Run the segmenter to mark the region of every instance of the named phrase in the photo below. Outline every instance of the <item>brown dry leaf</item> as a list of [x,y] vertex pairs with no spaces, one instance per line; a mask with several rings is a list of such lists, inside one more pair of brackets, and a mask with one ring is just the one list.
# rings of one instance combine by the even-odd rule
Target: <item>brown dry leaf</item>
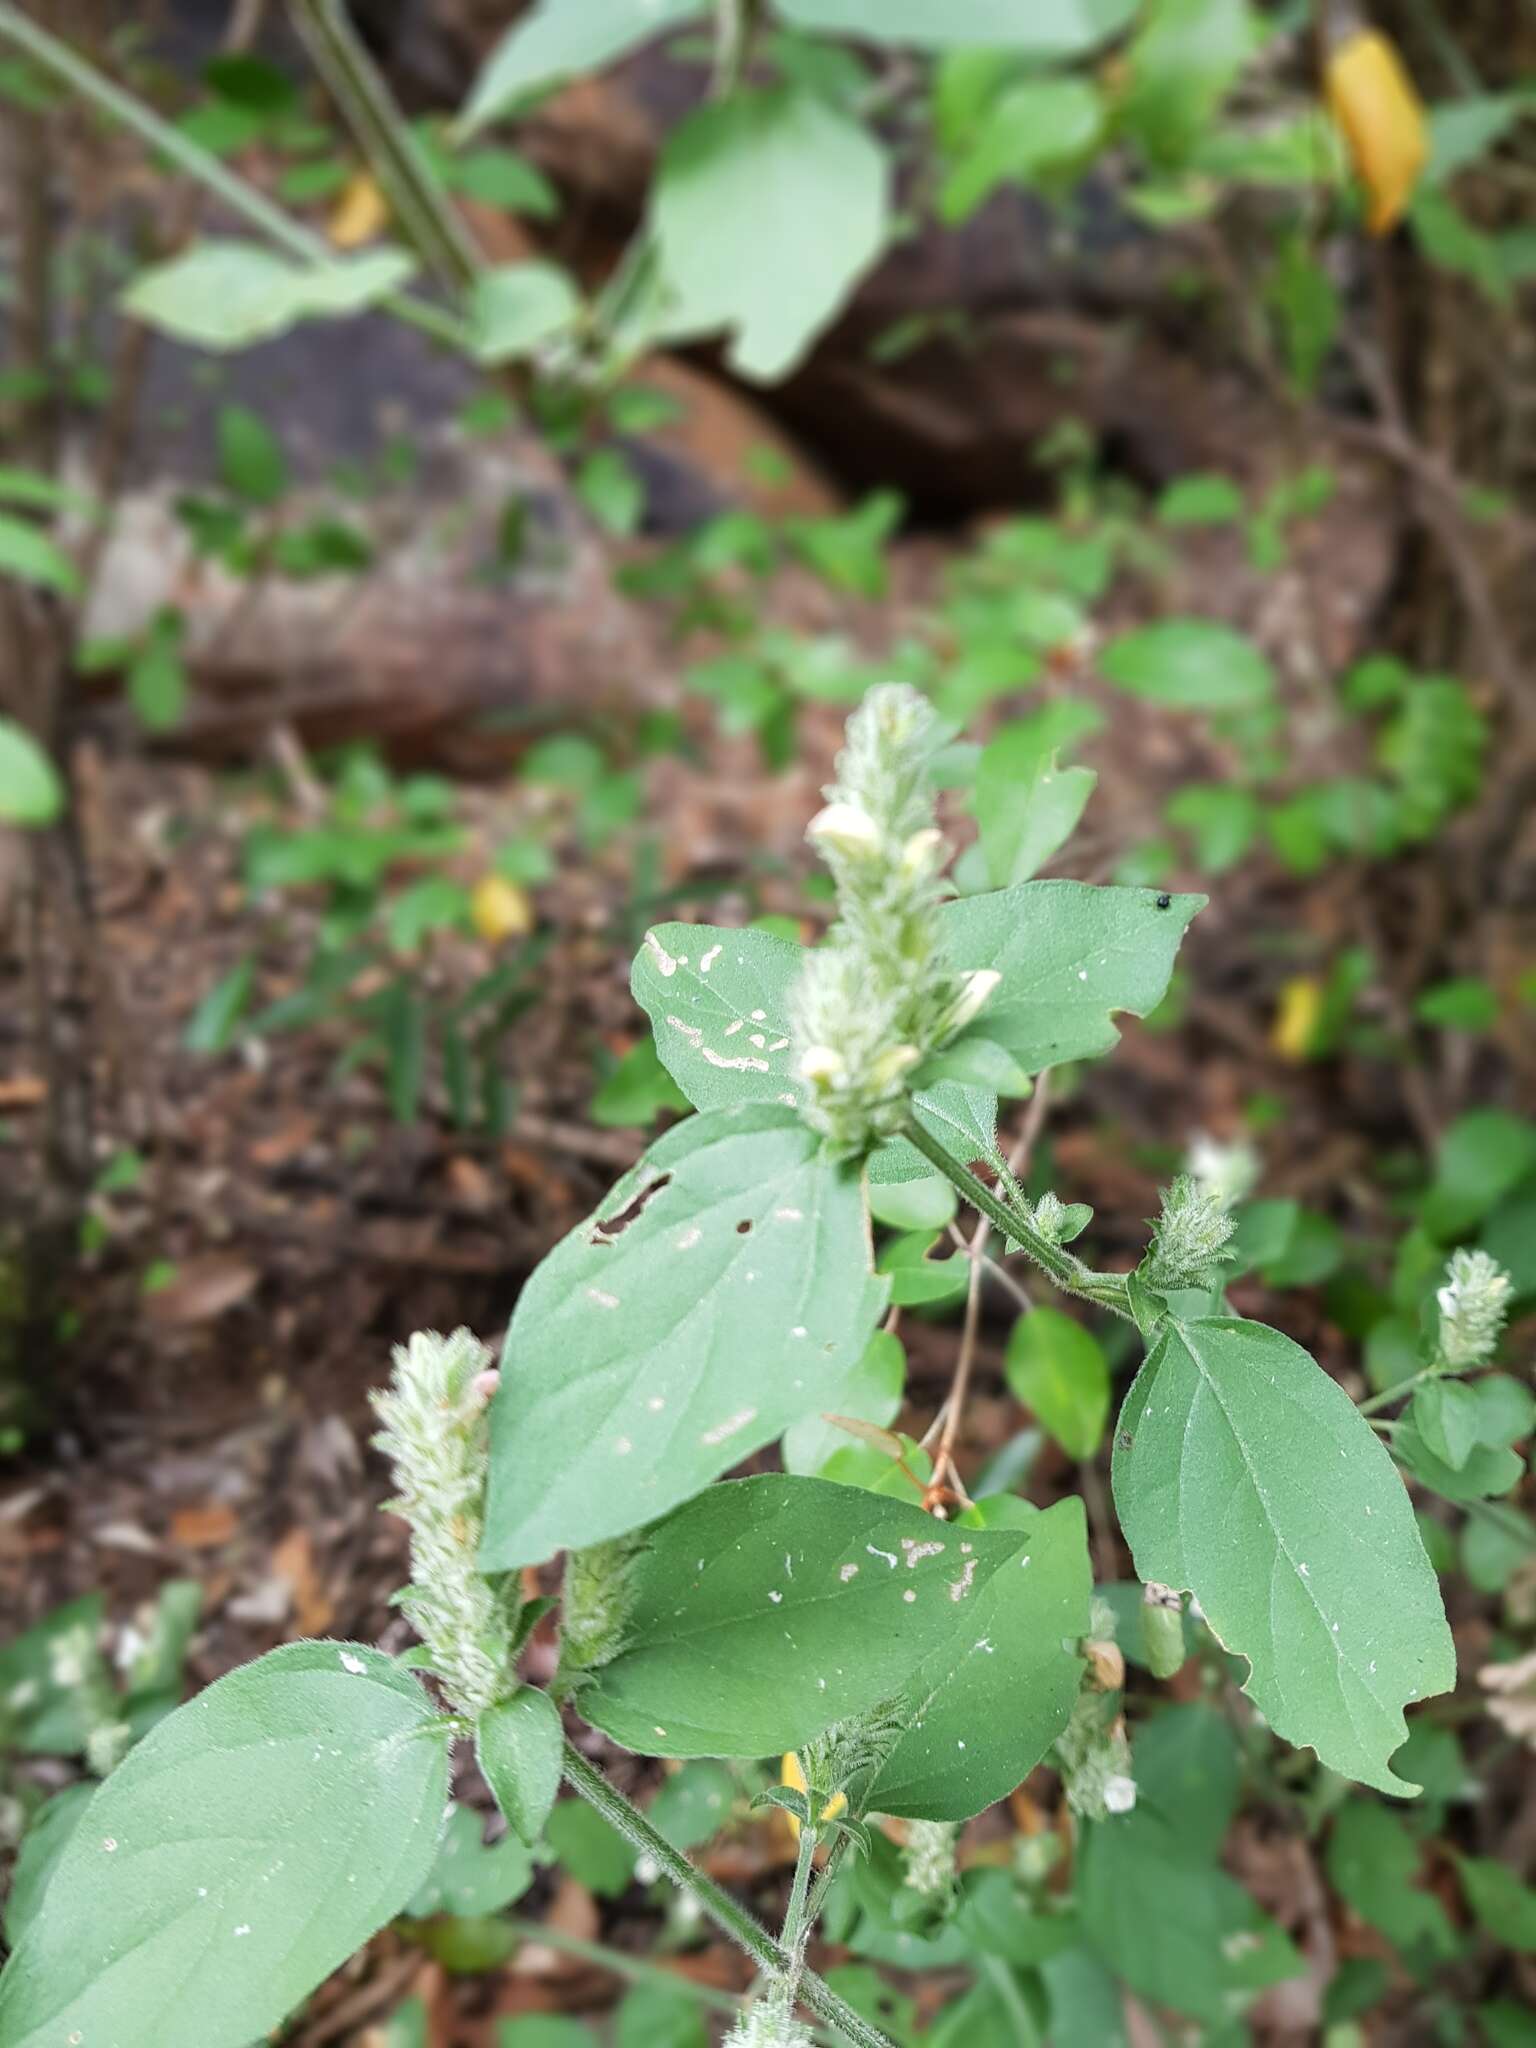
[[176,1510],[171,1519],[170,1540],[181,1547],[195,1549],[210,1549],[227,1542],[236,1532],[238,1521],[233,1509],[222,1502],[209,1502],[196,1506],[186,1507]]
[[260,1276],[258,1270],[232,1254],[216,1252],[181,1261],[172,1280],[145,1298],[145,1314],[161,1325],[179,1326],[213,1320],[245,1299],[256,1289]]
[[467,1155],[456,1155],[448,1160],[445,1169],[445,1179],[454,1198],[463,1207],[482,1213],[495,1209],[499,1198],[496,1184],[480,1163]]
[[309,1532],[301,1526],[296,1526],[274,1545],[270,1558],[271,1574],[288,1586],[291,1596],[294,1621],[300,1634],[305,1637],[320,1637],[327,1632],[334,1615],[334,1605],[324,1589],[315,1567],[312,1542]]
[[15,1110],[33,1107],[41,1103],[47,1095],[46,1082],[40,1077],[32,1075],[20,1075],[6,1079],[0,1079],[0,1110]]
[[275,1130],[251,1145],[249,1155],[251,1163],[265,1167],[274,1167],[287,1163],[312,1143],[318,1130],[318,1119],[306,1114],[299,1114],[289,1119]]

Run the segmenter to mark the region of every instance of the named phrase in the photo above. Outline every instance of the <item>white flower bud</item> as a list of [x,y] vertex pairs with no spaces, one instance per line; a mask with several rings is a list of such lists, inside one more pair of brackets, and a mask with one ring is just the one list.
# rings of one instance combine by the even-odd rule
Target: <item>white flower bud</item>
[[842,1077],[846,1070],[846,1063],[840,1053],[832,1047],[818,1044],[806,1048],[799,1061],[799,1071],[802,1078],[819,1087],[831,1087]]
[[911,835],[904,844],[900,858],[901,871],[908,877],[922,876],[934,871],[940,864],[945,846],[944,835],[935,827],[926,827]]
[[1134,1809],[1137,1799],[1137,1786],[1133,1777],[1123,1774],[1114,1774],[1107,1778],[1102,1789],[1103,1804],[1109,1813],[1117,1815],[1128,1813]]
[[899,1044],[885,1049],[876,1056],[869,1067],[869,1078],[873,1090],[878,1093],[885,1093],[919,1062],[921,1055],[918,1048],[909,1044]]
[[829,804],[814,816],[807,827],[807,836],[821,846],[851,859],[862,860],[879,856],[883,846],[882,836],[876,822],[861,806],[845,801],[836,801]]
[[950,1033],[958,1033],[979,1013],[1002,978],[1000,971],[989,969],[971,970],[965,977],[960,993],[946,1020]]

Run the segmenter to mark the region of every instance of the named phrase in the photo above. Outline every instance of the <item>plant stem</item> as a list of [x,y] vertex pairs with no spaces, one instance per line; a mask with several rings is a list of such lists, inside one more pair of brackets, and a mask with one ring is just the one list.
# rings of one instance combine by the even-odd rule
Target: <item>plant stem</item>
[[481,258],[367,51],[337,0],[291,0],[291,11],[301,37],[385,193],[406,238],[445,284],[462,292],[483,268]]
[[[780,1979],[793,1961],[756,1918],[685,1857],[567,1739],[563,1757],[564,1774],[571,1787],[640,1852],[650,1857],[673,1882],[693,1896],[706,1914],[766,1973]],[[799,1986],[799,2000],[814,2014],[844,2036],[856,2048],[893,2048],[887,2037],[863,2019],[812,1972],[805,1971]]]
[[1424,1381],[1437,1375],[1438,1366],[1430,1365],[1421,1368],[1406,1378],[1357,1404],[1359,1413],[1363,1416],[1370,1416],[1382,1408],[1405,1397]]
[[[232,211],[294,257],[306,262],[328,265],[337,259],[328,244],[295,220],[191,138],[161,119],[150,107],[117,86],[63,42],[22,14],[10,0],[0,0],[0,40],[7,40],[105,114],[194,179]],[[401,290],[380,302],[396,317],[463,352],[468,345],[464,328],[451,314]]]
[[786,2017],[792,2016],[804,1967],[805,1955],[813,1920],[806,1910],[813,1872],[817,1835],[813,1825],[802,1824],[795,1870],[779,1944],[788,1953],[789,1963],[778,1984],[776,1993]]
[[946,1151],[944,1146],[914,1117],[909,1120],[904,1135],[922,1155],[944,1175],[971,1206],[990,1221],[1009,1240],[1019,1245],[1061,1290],[1094,1302],[1132,1321],[1127,1282],[1123,1275],[1096,1273],[1064,1248],[1039,1232],[1029,1218],[1014,1211]]

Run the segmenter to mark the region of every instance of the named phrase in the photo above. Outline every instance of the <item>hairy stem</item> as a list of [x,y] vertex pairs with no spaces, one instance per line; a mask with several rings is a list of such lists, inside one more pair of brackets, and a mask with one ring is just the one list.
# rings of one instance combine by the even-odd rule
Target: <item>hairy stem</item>
[[[567,1739],[563,1759],[564,1774],[571,1787],[640,1852],[650,1857],[671,1880],[694,1897],[703,1911],[770,1977],[781,1979],[794,1961],[755,1918],[685,1857]],[[806,1971],[799,1985],[799,2001],[858,2048],[893,2048],[887,2037],[869,2024],[812,1972]]]
[[471,284],[484,264],[367,51],[338,0],[291,0],[291,12],[302,39],[385,193],[405,238],[443,282],[458,291]]
[[904,1135],[922,1155],[944,1175],[968,1203],[1009,1239],[1020,1246],[1059,1288],[1133,1320],[1125,1276],[1098,1273],[1036,1229],[1031,1219],[1008,1205],[951,1156],[915,1117],[909,1119]]
[[814,1827],[807,1824],[801,1827],[795,1872],[782,1928],[780,1945],[788,1953],[789,1961],[777,1993],[786,2016],[791,2015],[798,1995],[799,1982],[804,1970],[805,1953],[814,1921],[806,1909],[813,1874],[817,1835]]
[[[332,249],[192,139],[162,119],[144,103],[123,90],[77,54],[67,44],[27,18],[10,0],[0,0],[0,42],[8,41],[98,109],[201,184],[233,212],[295,258],[326,265],[336,260]],[[468,345],[464,328],[452,315],[404,291],[391,294],[381,302],[397,317],[461,351]]]

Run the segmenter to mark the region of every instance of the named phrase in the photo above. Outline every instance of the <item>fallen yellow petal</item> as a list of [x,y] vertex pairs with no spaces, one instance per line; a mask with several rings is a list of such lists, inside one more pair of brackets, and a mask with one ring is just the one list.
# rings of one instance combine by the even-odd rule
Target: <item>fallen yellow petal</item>
[[1368,202],[1367,220],[1371,234],[1386,235],[1402,217],[1429,156],[1429,137],[1423,105],[1394,42],[1375,30],[1359,30],[1347,36],[1330,55],[1325,68],[1325,87],[1330,110],[1343,134]]
[[1277,1011],[1271,1034],[1271,1044],[1283,1058],[1298,1062],[1305,1059],[1310,1051],[1322,1009],[1323,986],[1315,977],[1298,975],[1281,986]]
[[497,943],[509,938],[525,936],[534,928],[533,907],[525,891],[516,884],[500,876],[488,875],[475,884],[470,901],[471,919],[478,934],[487,941]]
[[327,226],[328,237],[334,246],[344,250],[357,248],[375,239],[386,225],[389,215],[388,205],[376,181],[367,170],[359,170],[350,178],[340,194]]

